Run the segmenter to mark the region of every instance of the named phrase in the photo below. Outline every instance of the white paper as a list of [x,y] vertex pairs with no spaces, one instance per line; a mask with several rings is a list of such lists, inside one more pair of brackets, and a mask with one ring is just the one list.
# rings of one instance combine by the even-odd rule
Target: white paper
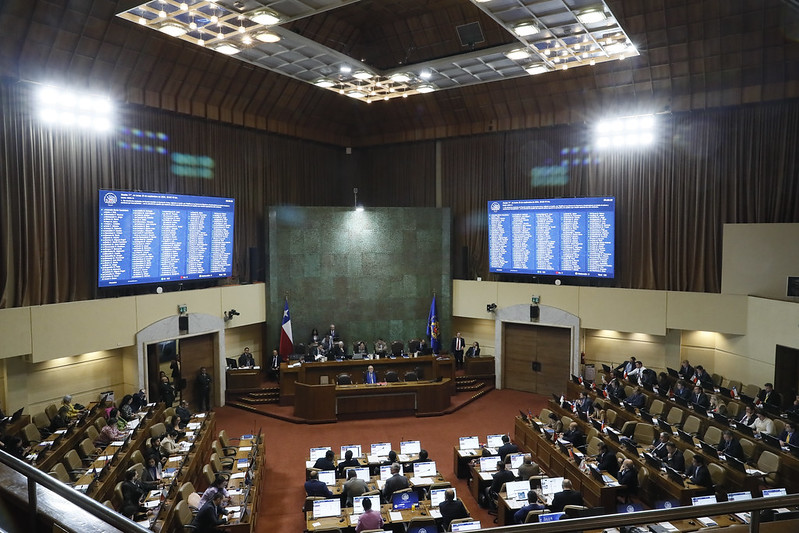
[[480,472],[479,474],[481,479],[487,481],[492,479],[492,474],[488,472]]
[[439,519],[442,517],[441,512],[437,509],[431,509],[430,511],[430,515],[432,518]]
[[230,477],[230,479],[243,479],[245,476],[245,472],[237,472],[239,473],[232,474]]
[[238,448],[239,451],[250,451],[252,450],[252,446],[243,446]]
[[157,507],[160,503],[160,500],[153,500],[149,501],[146,501],[143,505],[145,508],[150,509]]
[[402,513],[397,511],[389,511],[389,516],[392,522],[401,522],[402,520]]

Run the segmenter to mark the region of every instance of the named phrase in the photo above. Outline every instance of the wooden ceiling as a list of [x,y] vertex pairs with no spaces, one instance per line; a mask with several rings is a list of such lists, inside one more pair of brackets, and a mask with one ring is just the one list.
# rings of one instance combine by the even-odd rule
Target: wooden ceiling
[[[137,26],[116,17],[123,3],[111,0],[5,0],[0,3],[0,75],[7,79],[105,91],[118,100],[308,139],[351,146],[400,142],[585,121],[603,112],[632,113],[670,110],[681,111],[799,97],[799,17],[794,9],[778,0],[619,0],[607,2],[639,50],[641,56],[580,68],[367,104],[326,91]],[[336,49],[377,64],[415,62],[462,51],[454,26],[478,20],[490,44],[507,43],[508,35],[466,0],[368,0],[291,23],[292,29]]]

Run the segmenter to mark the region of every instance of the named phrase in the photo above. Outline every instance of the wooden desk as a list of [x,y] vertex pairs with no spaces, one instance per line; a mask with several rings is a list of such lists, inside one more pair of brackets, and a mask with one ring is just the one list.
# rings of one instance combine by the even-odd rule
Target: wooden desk
[[387,371],[395,371],[401,380],[406,372],[421,369],[422,377],[426,380],[438,378],[450,378],[449,385],[449,395],[455,394],[454,373],[454,361],[448,357],[439,359],[433,356],[423,356],[415,358],[388,358],[368,360],[325,361],[321,362],[303,363],[298,366],[289,367],[286,363],[281,363],[280,374],[280,381],[281,405],[294,405],[296,393],[296,384],[301,383],[312,385],[320,385],[326,378],[327,384],[335,384],[336,376],[342,373],[351,374],[354,383],[361,383],[363,373],[369,365],[373,365],[381,380]]
[[418,416],[434,415],[441,414],[450,405],[450,390],[453,384],[448,378],[438,382],[432,381],[403,382],[372,385],[311,385],[299,382],[295,384],[296,390],[295,416],[303,418],[312,423],[332,422],[337,420],[339,416],[353,416],[413,411]]
[[246,391],[256,389],[260,389],[261,385],[261,369],[257,368],[243,368],[241,369],[228,369],[226,372],[226,390],[234,392]]
[[468,357],[464,358],[465,372],[466,376],[491,376],[495,375],[495,357],[491,356],[485,357]]
[[470,474],[469,463],[473,460],[483,457],[483,449],[469,450],[460,450],[457,446],[453,446],[453,470],[456,474],[456,477],[460,479],[468,479]]

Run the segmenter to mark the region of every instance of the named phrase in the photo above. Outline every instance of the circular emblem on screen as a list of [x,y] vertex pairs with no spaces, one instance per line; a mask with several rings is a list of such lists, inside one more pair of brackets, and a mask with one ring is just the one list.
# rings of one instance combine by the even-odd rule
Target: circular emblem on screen
[[407,493],[403,493],[401,496],[402,501],[406,501],[409,500],[410,497],[409,496]]
[[668,509],[672,508],[672,503],[668,501],[667,501],[665,502],[664,503],[664,509]]
[[425,528],[420,528],[419,530],[418,528],[418,533],[427,533],[427,529]]
[[109,192],[104,195],[103,200],[107,205],[114,205],[117,203],[118,199],[116,195],[113,193]]
[[493,202],[490,207],[492,211],[496,212],[499,211],[501,206],[500,206],[499,202]]

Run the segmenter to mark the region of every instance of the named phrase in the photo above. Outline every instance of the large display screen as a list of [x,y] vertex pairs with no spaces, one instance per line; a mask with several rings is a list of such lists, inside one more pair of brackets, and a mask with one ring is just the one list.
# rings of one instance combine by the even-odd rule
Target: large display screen
[[106,287],[187,280],[231,277],[234,228],[234,199],[157,193],[99,190],[99,196],[98,287]]
[[615,252],[615,198],[584,198],[488,201],[489,267],[490,272],[605,278],[614,278]]

